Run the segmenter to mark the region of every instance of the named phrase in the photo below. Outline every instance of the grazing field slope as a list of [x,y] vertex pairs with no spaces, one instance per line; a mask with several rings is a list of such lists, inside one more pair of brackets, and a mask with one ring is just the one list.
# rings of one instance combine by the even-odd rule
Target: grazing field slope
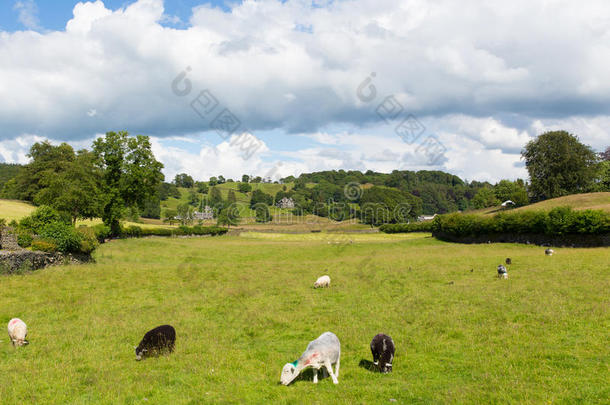
[[[0,345],[0,397],[3,403],[152,403],[318,403],[323,404],[388,403],[391,398],[404,403],[604,403],[610,397],[608,332],[610,328],[608,260],[610,249],[559,249],[549,258],[540,247],[509,244],[461,245],[440,242],[426,236],[403,238],[366,236],[347,244],[334,244],[323,238],[274,236],[271,240],[252,233],[244,236],[209,238],[159,238],[119,240],[102,245],[96,253],[97,264],[48,268],[28,275],[0,277],[0,324],[18,316],[28,324],[30,346],[14,349],[5,338]],[[327,330],[336,333],[343,345],[338,386],[326,378],[312,385],[310,372],[289,387],[278,385],[281,366],[300,357],[308,342]],[[147,330],[169,322],[177,331],[176,350],[171,356],[135,361],[134,348]],[[359,366],[362,360],[371,361],[369,342],[379,331],[391,335],[397,347],[393,374],[379,375]],[[496,279],[496,266],[511,256],[508,281]],[[314,290],[311,284],[322,274],[331,275],[331,288]]]
[[[610,192],[598,192],[594,193],[575,194],[551,199],[513,209],[516,210],[522,211],[529,210],[549,210],[556,207],[563,206],[570,206],[573,210],[595,209],[610,212]],[[466,212],[470,214],[491,215],[498,213],[504,209],[499,206],[495,206]]]
[[18,220],[30,214],[34,211],[36,207],[28,202],[13,200],[0,199],[0,218],[3,218],[7,220],[7,222],[13,220]]

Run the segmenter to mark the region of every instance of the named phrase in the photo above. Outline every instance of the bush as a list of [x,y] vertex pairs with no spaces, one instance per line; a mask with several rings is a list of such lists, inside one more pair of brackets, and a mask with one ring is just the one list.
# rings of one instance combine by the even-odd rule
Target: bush
[[422,222],[405,223],[393,224],[385,224],[380,227],[380,231],[387,233],[397,233],[420,232],[432,232],[432,221],[424,221]]
[[24,229],[18,229],[16,233],[17,241],[18,245],[24,248],[30,247],[33,241],[33,234],[30,232]]
[[531,211],[503,213],[488,217],[455,213],[437,216],[432,223],[432,231],[437,234],[441,233],[459,237],[466,236],[475,236],[483,234],[505,233],[520,234],[544,234],[554,236],[570,234],[602,234],[610,232],[610,214],[603,211],[587,210],[575,211],[568,207],[557,207],[547,212],[541,211]]
[[123,237],[140,237],[142,234],[142,228],[138,226],[134,225],[132,225],[126,228],[122,228],[121,235]]
[[123,229],[122,236],[125,237],[161,236],[174,236],[205,235],[209,235],[213,236],[225,234],[228,230],[226,228],[214,226],[208,226],[206,227],[198,225],[192,226],[194,227],[182,226],[175,228],[142,228],[135,226],[131,226],[127,228]]
[[52,253],[56,252],[58,250],[58,246],[54,242],[42,239],[37,239],[32,242],[31,246],[32,250],[43,251],[43,252]]
[[57,250],[66,253],[79,252],[81,245],[81,236],[73,227],[62,222],[54,222],[48,224],[39,232],[39,236],[43,239],[55,243],[57,246]]
[[42,205],[35,210],[31,215],[22,219],[19,223],[19,228],[26,229],[34,233],[39,234],[45,226],[54,223],[62,223],[67,225],[71,225],[70,218],[67,219],[52,208],[48,206]]
[[84,226],[80,226],[77,230],[80,235],[81,239],[80,248],[79,247],[80,252],[88,254],[92,253],[97,247],[99,243],[95,232],[92,228]]
[[103,243],[105,239],[109,238],[111,235],[111,231],[109,227],[103,224],[100,224],[96,225],[91,228],[93,231],[99,243]]

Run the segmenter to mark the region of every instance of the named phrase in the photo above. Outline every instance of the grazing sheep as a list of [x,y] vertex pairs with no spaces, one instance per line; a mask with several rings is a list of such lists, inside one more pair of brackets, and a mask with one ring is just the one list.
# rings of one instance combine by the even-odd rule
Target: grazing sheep
[[373,361],[382,373],[387,373],[392,371],[392,366],[395,350],[394,342],[390,336],[379,333],[372,340],[370,346],[373,357]]
[[319,277],[314,284],[314,288],[327,287],[329,287],[331,281],[329,276],[328,275],[324,275],[324,276]]
[[137,347],[135,347],[136,360],[140,360],[145,357],[161,354],[165,352],[172,353],[175,346],[176,334],[175,329],[170,325],[161,325],[151,330],[146,333]]
[[[334,384],[338,384],[338,380],[340,364],[340,342],[337,336],[331,332],[325,332],[315,340],[309,343],[305,351],[298,360],[287,364],[283,367],[281,375],[281,382],[284,386],[290,384],[299,374],[303,370],[309,367],[313,367],[313,383],[318,383],[318,370],[324,366],[330,375]],[[332,369],[332,364],[336,364],[335,373]]]
[[554,250],[549,248],[548,247],[545,251],[545,254],[549,256],[552,256],[554,252]]
[[506,258],[505,262],[507,266],[508,265],[511,265],[512,263],[512,262],[511,258]]
[[498,278],[503,278],[507,279],[508,277],[507,270],[505,266],[503,265],[498,265],[497,270],[498,274]]
[[27,327],[25,323],[21,319],[17,318],[14,318],[9,321],[8,326],[8,333],[10,338],[13,345],[19,347],[30,343],[25,339],[27,335]]

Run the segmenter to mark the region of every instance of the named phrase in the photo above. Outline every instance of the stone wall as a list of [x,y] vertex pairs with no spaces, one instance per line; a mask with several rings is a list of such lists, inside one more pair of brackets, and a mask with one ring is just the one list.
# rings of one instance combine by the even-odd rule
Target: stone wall
[[92,261],[90,255],[77,255],[57,253],[48,253],[37,251],[33,251],[22,249],[17,251],[0,250],[0,274],[18,274],[29,271],[36,270],[53,265],[76,264]]
[[12,227],[5,226],[1,228],[0,235],[0,249],[5,250],[22,250],[22,248],[18,245],[17,241],[16,236]]

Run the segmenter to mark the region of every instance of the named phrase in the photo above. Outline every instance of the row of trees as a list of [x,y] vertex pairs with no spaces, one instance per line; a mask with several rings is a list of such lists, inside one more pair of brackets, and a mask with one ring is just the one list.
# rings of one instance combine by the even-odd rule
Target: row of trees
[[120,220],[129,214],[130,210],[145,211],[152,198],[158,197],[159,186],[163,179],[162,164],[156,160],[152,152],[149,138],[145,136],[131,136],[126,132],[109,132],[94,141],[91,151],[85,149],[75,152],[71,146],[65,143],[55,146],[48,141],[36,143],[32,146],[28,155],[31,161],[20,170],[18,174],[4,185],[2,193],[4,198],[11,198],[30,201],[38,205],[47,205],[62,213],[68,214],[74,225],[77,220],[101,217],[114,235],[120,234]]

